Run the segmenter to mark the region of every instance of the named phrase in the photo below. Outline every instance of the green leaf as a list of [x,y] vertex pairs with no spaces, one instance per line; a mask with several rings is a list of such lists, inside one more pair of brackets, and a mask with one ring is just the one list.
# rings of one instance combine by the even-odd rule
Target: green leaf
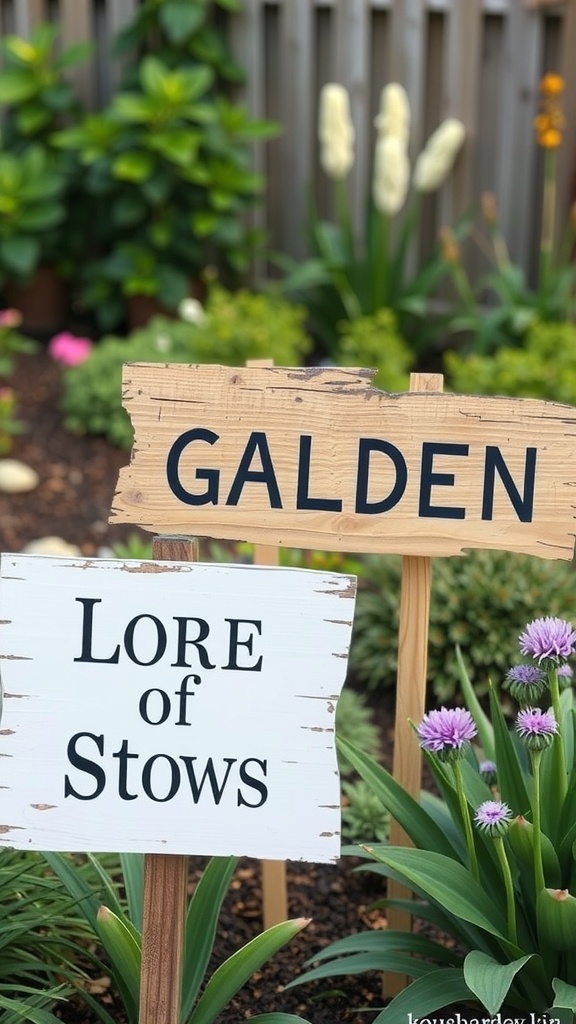
[[456,659],[460,681],[466,705],[472,716],[476,725],[483,750],[486,759],[494,760],[495,756],[494,745],[494,733],[491,722],[483,710],[470,680],[459,645],[456,645]]
[[149,179],[154,168],[154,157],[150,154],[143,151],[134,150],[122,154],[113,161],[112,168],[113,173],[116,178],[136,183],[140,183]]
[[343,738],[337,736],[337,747],[343,754],[409,836],[417,847],[433,850],[449,857],[455,854],[450,843],[428,814],[420,806],[393,778],[386,770],[371,758],[353,746]]
[[464,979],[462,968],[449,968],[436,971],[416,980],[395,997],[385,1009],[373,1020],[371,1024],[404,1024],[408,1021],[426,1015],[435,1010],[470,998],[472,994]]
[[506,922],[499,908],[489,899],[484,890],[467,869],[450,857],[426,849],[375,846],[368,848],[375,860],[390,867],[405,879],[408,884],[412,883],[451,914],[475,925],[495,936],[498,940],[506,943]]
[[0,103],[8,105],[18,104],[32,98],[36,94],[37,90],[36,84],[28,71],[8,70],[0,73]]
[[552,986],[555,996],[553,1007],[566,1008],[576,1012],[576,987],[565,982],[557,977],[552,980]]
[[8,998],[0,995],[0,1007],[23,1020],[29,1021],[33,1024],[59,1024],[58,1019],[50,1012],[44,1009],[27,1005],[25,1001]]
[[212,858],[206,866],[190,900],[186,918],[182,996],[182,1020],[186,1021],[192,1010],[205,975],[213,948],[219,916],[223,900],[227,892],[239,858]]
[[492,1014],[496,1014],[500,1009],[517,973],[533,954],[528,954],[508,964],[501,964],[488,955],[474,949],[466,957],[464,963],[464,978],[469,988],[479,999],[483,1007]]
[[278,1012],[272,1012],[249,1017],[253,1024],[311,1024],[305,1019],[295,1015]]
[[497,697],[492,683],[489,690],[491,718],[494,733],[494,740],[495,758],[498,768],[498,780],[501,799],[509,805],[515,815],[524,815],[530,810],[530,800],[523,772]]
[[91,888],[85,881],[83,877],[71,863],[69,859],[60,853],[52,852],[46,852],[42,854],[51,869],[60,880],[68,893],[73,899],[93,929],[96,930],[96,917],[101,901],[94,896]]
[[236,993],[256,970],[297,934],[309,923],[307,919],[298,919],[278,924],[260,934],[235,953],[216,970],[210,979],[194,1011],[189,1019],[188,1024],[212,1024]]
[[285,988],[290,988],[300,984],[340,976],[344,976],[371,971],[388,971],[414,977],[421,977],[435,970],[435,966],[428,962],[412,956],[408,953],[403,953],[392,949],[377,953],[367,952],[350,955],[321,965],[308,971],[288,984]]
[[34,270],[38,263],[40,256],[40,242],[36,238],[22,236],[0,240],[0,263],[4,264],[8,271],[12,271],[22,276],[27,276]]
[[69,45],[59,56],[55,62],[57,69],[68,69],[86,61],[91,57],[94,51],[94,45],[90,40],[85,40]]
[[143,903],[144,858],[141,854],[130,853],[120,854],[124,884],[131,922],[138,931],[142,931]]
[[96,929],[103,945],[112,963],[130,1021],[136,1023],[138,1016],[141,964],[141,946],[135,938],[132,930],[127,926],[127,922],[102,905],[97,914]]
[[175,0],[167,0],[160,7],[158,13],[159,20],[170,42],[178,45],[184,42],[192,35],[201,28],[206,18],[206,13],[203,6],[190,4],[188,0],[181,1]]
[[357,933],[347,936],[318,951],[307,961],[307,965],[313,963],[317,963],[330,958],[358,952],[384,952],[390,949],[397,951],[402,950],[407,950],[417,955],[443,960],[454,965],[458,965],[460,959],[453,951],[423,935],[417,933],[385,930]]

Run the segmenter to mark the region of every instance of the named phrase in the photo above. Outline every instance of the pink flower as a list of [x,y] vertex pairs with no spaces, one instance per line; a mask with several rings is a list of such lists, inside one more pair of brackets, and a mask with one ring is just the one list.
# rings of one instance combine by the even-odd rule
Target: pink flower
[[73,367],[86,360],[90,354],[92,346],[92,342],[86,338],[76,336],[69,332],[61,332],[53,337],[50,341],[48,347],[48,351],[51,357],[56,361],[67,367]]
[[21,325],[23,318],[22,314],[19,310],[12,308],[8,308],[0,311],[0,327],[14,328]]

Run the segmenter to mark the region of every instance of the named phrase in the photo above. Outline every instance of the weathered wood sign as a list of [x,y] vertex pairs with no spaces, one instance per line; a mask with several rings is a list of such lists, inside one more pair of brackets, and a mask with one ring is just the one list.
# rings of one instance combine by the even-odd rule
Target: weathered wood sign
[[200,365],[128,364],[124,370],[124,402],[136,431],[131,465],[121,471],[111,516],[114,522],[131,522],[158,533],[181,533],[295,546],[432,556],[461,554],[466,548],[487,548],[523,552],[546,558],[572,559],[574,551],[576,466],[576,408],[543,401],[418,392],[388,395],[370,386],[372,371],[337,368],[292,369],[278,368],[245,369]]
[[340,855],[340,797],[334,742],[335,708],[345,676],[355,597],[355,579],[341,574],[246,566],[176,562],[136,562],[1,555],[0,642],[4,704],[1,733],[0,845],[24,849],[230,855],[328,862]]

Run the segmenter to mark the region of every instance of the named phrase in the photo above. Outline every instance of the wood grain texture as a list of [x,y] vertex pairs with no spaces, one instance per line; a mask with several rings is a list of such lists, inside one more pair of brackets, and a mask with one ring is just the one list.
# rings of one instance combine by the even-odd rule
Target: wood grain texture
[[[420,797],[422,769],[422,755],[411,724],[421,722],[425,709],[432,560],[426,557],[404,556],[402,560],[402,571],[399,616],[399,638],[393,760],[393,775],[402,787],[418,802]],[[438,375],[411,374],[410,387],[415,391],[442,392],[442,378]],[[388,914],[388,928],[410,932],[413,918],[406,912],[390,907]],[[406,986],[408,980],[402,975],[384,975],[384,996],[394,996]],[[390,823],[390,845],[411,846],[409,838],[394,818]],[[394,879],[388,879],[388,893],[391,898],[410,898],[411,892]]]
[[[114,522],[131,522],[153,532],[190,534],[311,548],[434,556],[456,555],[473,548],[519,551],[545,558],[572,559],[574,548],[574,488],[576,484],[576,408],[538,400],[412,392],[389,395],[370,386],[372,371],[337,368],[232,368],[215,366],[127,364],[124,371],[124,404],[136,429],[132,463],[121,471],[111,517]],[[405,466],[407,479],[400,498],[385,511],[363,515],[356,510],[360,439],[393,445]],[[273,508],[267,484],[246,480],[234,505],[230,492],[249,439],[256,431],[266,442],[282,504]],[[177,438],[198,427],[213,431],[215,443],[194,442],[183,447],[177,470],[185,492],[196,497],[206,492],[206,470],[218,472],[218,497],[206,504],[186,504],[169,488],[166,469],[168,455]],[[378,451],[370,455],[367,497],[374,507],[393,492],[396,471],[390,458]],[[303,436],[310,439],[308,494],[328,501],[329,508],[296,507]],[[533,502],[526,521],[522,521],[510,495],[524,497],[529,448],[535,460]],[[505,486],[501,472],[492,470],[492,504],[485,511],[488,449],[498,452],[510,481]],[[250,472],[261,473],[260,451],[249,461]],[[426,477],[424,447],[435,449]]]
[[[181,855],[147,854],[144,863],[143,925],[139,1024],[180,1024],[181,997],[188,870],[188,857]],[[198,545],[195,539],[178,537],[155,537],[153,543],[153,559],[158,560],[189,561],[198,561]]]

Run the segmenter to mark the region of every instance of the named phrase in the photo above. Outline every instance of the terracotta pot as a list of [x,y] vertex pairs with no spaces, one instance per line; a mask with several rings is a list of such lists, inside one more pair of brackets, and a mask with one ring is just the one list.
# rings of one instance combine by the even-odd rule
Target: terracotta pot
[[68,291],[66,283],[51,266],[39,266],[29,285],[22,285],[14,281],[8,281],[3,291],[7,307],[18,309],[23,315],[22,331],[40,335],[51,335],[62,329],[66,324],[68,301]]

